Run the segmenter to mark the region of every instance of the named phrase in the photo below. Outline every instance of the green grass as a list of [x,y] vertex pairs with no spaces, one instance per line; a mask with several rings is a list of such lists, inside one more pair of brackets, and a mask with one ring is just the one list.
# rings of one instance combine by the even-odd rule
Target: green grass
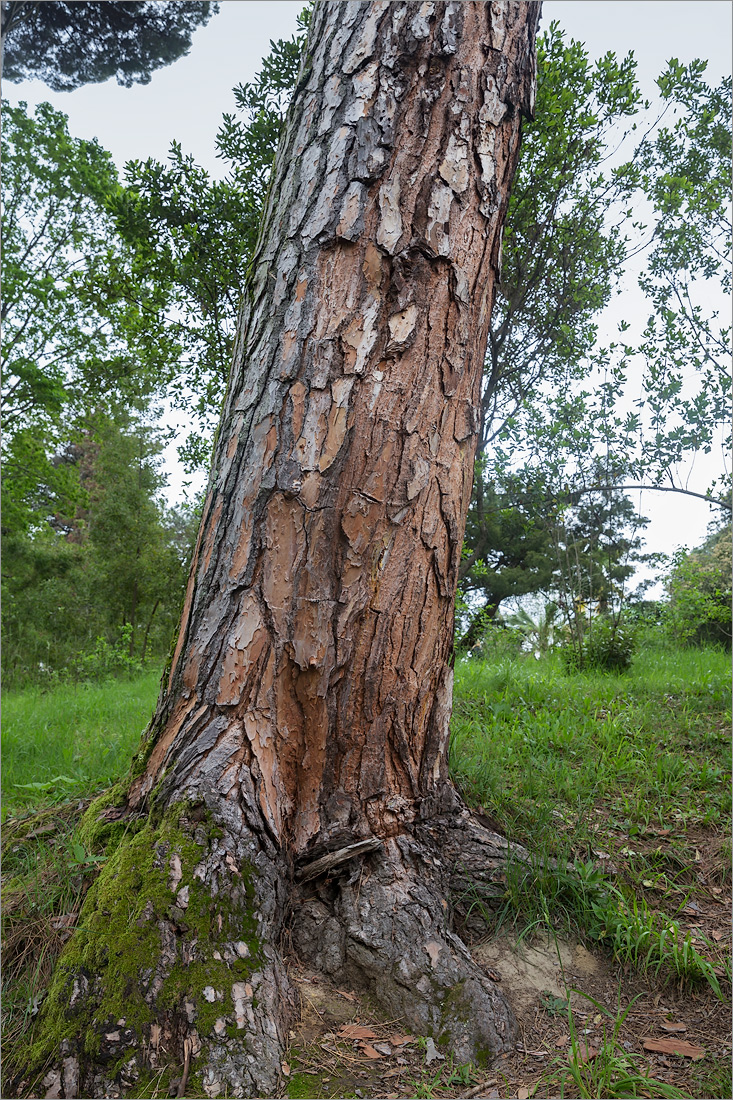
[[457,663],[451,758],[452,772],[465,796],[474,804],[484,804],[508,834],[527,842],[545,841],[549,831],[562,846],[570,831],[577,846],[595,837],[598,814],[607,814],[630,829],[674,823],[716,826],[730,813],[729,768],[730,722],[729,657],[717,650],[651,651],[642,654],[630,673],[623,676],[595,673],[564,674],[556,658],[541,662],[519,661],[493,666],[468,659]]
[[649,1097],[685,1100],[687,1094],[668,1084],[653,1078],[634,1056],[625,1049],[621,1040],[621,1031],[633,1002],[622,1012],[620,1004],[614,1014],[602,1004],[580,991],[576,991],[597,1008],[604,1019],[601,1035],[595,1040],[597,1052],[591,1059],[586,1058],[586,1045],[581,1038],[572,1010],[567,1007],[571,1046],[567,1064],[558,1058],[547,1075],[548,1084],[559,1084],[561,1098],[566,1096],[566,1088],[570,1087],[570,1095],[586,1100],[601,1097],[626,1098]]
[[132,681],[124,680],[93,684],[59,686],[45,693],[37,689],[5,693],[3,700],[2,745],[3,760],[2,777],[3,816],[22,807],[89,795],[99,788],[110,785],[126,772],[139,739],[151,716],[159,689],[160,674],[155,671]]
[[717,866],[705,866],[706,874],[725,879],[727,858],[722,834],[730,816],[730,721],[729,656],[717,650],[655,650],[642,653],[630,673],[620,676],[590,672],[567,675],[554,657],[538,663],[523,659],[494,665],[467,659],[457,664],[451,751],[451,771],[468,802],[487,811],[506,835],[524,844],[532,854],[532,867],[518,862],[509,866],[501,905],[470,898],[488,921],[568,929],[605,945],[619,961],[666,978],[705,983],[721,998],[721,971],[730,978],[730,962],[719,958],[712,942],[696,943],[675,917],[698,887],[699,837],[720,841],[721,857]]
[[[470,805],[481,807],[508,836],[529,848],[533,864],[509,863],[499,899],[468,896],[463,907],[477,907],[492,926],[512,921],[523,934],[534,927],[571,930],[603,946],[622,963],[647,972],[651,980],[703,983],[719,997],[730,985],[730,962],[722,945],[695,940],[679,924],[678,913],[697,891],[730,884],[729,793],[730,713],[729,656],[716,650],[649,650],[640,654],[628,674],[564,673],[558,659],[517,659],[497,665],[469,659],[457,662],[451,754],[452,774]],[[3,835],[6,961],[2,1002],[7,1043],[22,1043],[103,853],[87,852],[76,828],[84,799],[123,776],[155,705],[160,676],[153,672],[134,680],[5,693],[3,719]],[[675,1096],[675,1091],[647,1077],[645,1069],[618,1043],[619,1025],[607,1029],[600,1054],[591,1064],[572,1058],[553,1079],[578,1096]],[[415,1084],[418,1096],[464,1086],[452,1078],[445,1066]],[[717,1082],[729,1072],[722,1063],[700,1068],[700,1095],[728,1095]]]

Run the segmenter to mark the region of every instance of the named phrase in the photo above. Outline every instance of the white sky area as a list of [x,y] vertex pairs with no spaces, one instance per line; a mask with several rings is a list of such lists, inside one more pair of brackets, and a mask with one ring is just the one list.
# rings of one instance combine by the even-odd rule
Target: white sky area
[[[102,85],[90,85],[69,93],[55,93],[37,80],[16,84],[5,83],[3,93],[13,104],[23,99],[31,106],[45,100],[69,115],[70,133],[79,138],[97,138],[112,154],[120,170],[128,159],[165,158],[173,138],[213,174],[222,175],[222,166],[215,156],[214,140],[223,113],[234,111],[233,85],[253,80],[272,39],[288,38],[296,31],[296,18],[304,4],[299,0],[222,0],[220,14],[195,33],[189,56],[153,74],[150,84],[125,90],[112,80]],[[611,51],[621,56],[633,50],[643,95],[653,98],[655,79],[672,56],[685,63],[697,57],[708,60],[707,79],[713,85],[731,71],[733,5],[727,0],[544,0],[541,30],[556,19],[569,36],[584,42],[592,59]],[[646,532],[647,550],[671,552],[681,545],[694,546],[702,540],[714,511],[703,502],[675,494],[643,492],[634,501],[652,521]],[[633,279],[629,279],[605,320],[604,337],[623,318],[642,327],[647,309]],[[172,446],[169,450],[170,497],[178,497],[183,478]],[[719,467],[713,467],[710,479],[695,477],[696,485],[704,489]]]

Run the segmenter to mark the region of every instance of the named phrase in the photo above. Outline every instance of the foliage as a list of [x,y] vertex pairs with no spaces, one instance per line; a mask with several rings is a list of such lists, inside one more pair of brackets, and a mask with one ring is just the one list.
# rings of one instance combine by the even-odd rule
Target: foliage
[[627,671],[631,666],[633,654],[636,647],[636,637],[632,628],[623,620],[613,620],[605,617],[590,620],[587,631],[581,639],[579,644],[567,644],[560,649],[561,657],[566,670],[570,672],[586,669],[618,673]]
[[[731,77],[727,77],[713,89],[704,79],[706,63],[697,59],[686,66],[672,59],[658,81],[659,91],[673,121],[643,141],[637,158],[642,169],[642,190],[654,209],[654,232],[650,254],[639,281],[652,310],[638,351],[644,361],[644,395],[649,417],[649,433],[638,462],[637,476],[649,482],[651,470],[659,484],[691,450],[710,453],[718,435],[725,454],[730,450],[730,333],[729,318],[731,225],[730,206],[731,178]],[[720,484],[709,493],[730,504]]]
[[618,615],[624,602],[625,585],[640,562],[651,562],[656,556],[641,554],[642,541],[639,532],[649,521],[639,516],[627,496],[615,489],[601,462],[595,465],[595,485],[610,482],[607,487],[581,492],[557,479],[563,470],[534,471],[530,468],[509,471],[498,456],[492,463],[493,482],[474,483],[474,500],[481,500],[483,522],[477,539],[484,553],[471,547],[476,531],[476,512],[470,511],[459,581],[460,600],[457,608],[459,622],[467,624],[458,642],[463,649],[474,646],[504,600],[541,592],[556,604],[564,620],[569,644],[580,652],[592,615],[604,614]]
[[698,645],[716,643],[731,649],[731,574],[732,566],[731,543],[731,527],[729,525],[708,538],[697,551],[679,551],[666,584],[669,602],[666,614],[666,628],[677,643]]
[[636,64],[632,54],[620,61],[610,52],[593,65],[580,41],[566,41],[557,21],[538,40],[538,80],[535,119],[523,126],[522,154],[513,183],[503,240],[502,272],[490,330],[482,408],[481,450],[486,447],[541,383],[559,387],[577,375],[596,338],[595,315],[609,300],[627,250],[623,227],[630,216],[627,203],[638,178],[631,162],[608,172],[604,166],[610,136],[639,110],[641,98],[635,75]]
[[196,427],[178,451],[188,470],[207,467],[210,456],[210,443],[230,370],[241,289],[257,236],[271,168],[291,92],[295,85],[309,14],[306,8],[299,20],[299,33],[291,39],[274,41],[253,84],[239,85],[233,90],[238,114],[225,114],[216,140],[217,154],[227,166],[226,178],[217,182],[173,141],[167,165],[151,159],[127,163],[124,184],[109,203],[117,227],[145,270],[172,290],[174,304],[166,323],[182,347],[178,370],[165,391],[174,404],[195,417]]
[[520,607],[509,615],[503,616],[503,620],[509,627],[521,632],[530,643],[536,656],[545,656],[552,648],[555,641],[555,631],[559,624],[559,606],[553,601],[545,601],[543,607],[533,615],[525,607]]
[[[681,479],[680,466],[693,452],[710,452],[719,436],[723,444],[730,417],[728,362],[729,331],[717,317],[729,291],[730,80],[713,89],[704,81],[704,62],[670,63],[658,80],[664,119],[651,119],[636,90],[632,59],[620,63],[609,54],[593,68],[580,44],[566,41],[555,23],[539,42],[537,119],[524,127],[522,156],[513,188],[505,233],[503,270],[491,327],[482,402],[482,420],[480,454],[467,526],[460,582],[466,605],[496,614],[497,600],[533,591],[558,592],[545,578],[554,540],[544,541],[536,518],[564,521],[569,506],[607,486],[622,489],[636,485],[695,494],[730,509],[722,484],[697,492]],[[647,252],[640,283],[650,305],[650,320],[635,346],[622,323],[621,340],[604,349],[596,346],[595,318],[612,295],[626,258],[634,252]],[[604,165],[610,133],[619,147],[635,128],[643,106],[646,131],[629,160],[608,173]],[[652,225],[646,228],[633,220],[631,209],[640,202]],[[642,390],[629,395],[629,379]],[[504,518],[515,507],[514,523]]]
[[2,395],[4,429],[3,532],[36,530],[49,513],[66,509],[80,499],[71,468],[57,455],[78,436],[79,419],[91,402],[127,401],[147,393],[164,378],[180,352],[161,321],[167,298],[166,287],[149,280],[129,249],[124,248],[104,207],[118,183],[110,155],[95,141],[76,140],[70,136],[65,115],[42,103],[31,116],[22,103],[18,107],[4,106],[3,146],[4,268]]
[[86,432],[67,456],[84,497],[68,513],[57,512],[29,535],[17,532],[5,534],[3,554],[3,667],[6,685],[48,680],[49,676],[85,679],[137,670],[148,657],[166,654],[178,618],[192,546],[195,509],[174,511],[163,507],[158,496],[164,483],[158,468],[161,443],[154,429],[130,413],[118,412],[116,420],[100,411],[87,419]]
[[11,0],[2,6],[3,67],[5,78],[15,82],[37,77],[56,91],[67,91],[88,83],[100,83],[114,76],[119,84],[128,87],[135,83],[149,84],[152,72],[175,61],[189,51],[193,32],[219,10],[219,4],[192,0],[184,4],[167,0],[163,2],[120,2],[116,0],[87,0],[83,5],[56,0],[52,3],[34,3],[29,0]]
[[547,485],[539,478],[530,480],[484,459],[476,462],[473,502],[468,514],[462,561],[459,573],[459,620],[469,623],[459,642],[464,648],[476,643],[488,621],[494,618],[505,599],[550,589],[556,564],[551,525],[556,506]]

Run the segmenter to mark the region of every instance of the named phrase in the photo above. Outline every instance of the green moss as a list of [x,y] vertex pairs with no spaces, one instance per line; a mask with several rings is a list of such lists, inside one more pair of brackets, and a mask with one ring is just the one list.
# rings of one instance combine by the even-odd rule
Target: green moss
[[127,782],[121,781],[94,799],[82,817],[77,830],[78,839],[88,852],[99,853],[104,852],[109,856],[119,844],[126,831],[130,828],[130,823],[99,820],[101,814],[107,809],[124,805],[126,800]]
[[[196,1006],[196,1027],[202,1036],[211,1031],[217,1018],[233,1014],[231,983],[246,980],[260,963],[261,953],[252,906],[254,891],[251,868],[240,868],[239,899],[211,895],[207,887],[193,874],[206,852],[188,832],[191,807],[181,804],[170,808],[157,824],[150,818],[116,847],[87,895],[76,932],[59,959],[44,1007],[37,1039],[31,1051],[30,1064],[36,1065],[57,1054],[63,1039],[74,1040],[91,1059],[99,1056],[101,1034],[122,1019],[138,1045],[155,1014],[180,1010],[186,997]],[[164,978],[152,1010],[142,995],[161,963],[161,923],[164,919],[178,924],[176,961],[162,972]],[[96,824],[99,812],[115,802],[114,788],[91,806],[87,816],[84,842],[89,848],[109,839],[103,823]],[[250,953],[229,963],[214,957],[217,945],[244,940]],[[176,897],[169,885],[173,852],[180,858],[181,878],[175,885],[176,892],[188,886],[188,903],[185,910],[176,905]],[[87,980],[90,990],[71,1005],[75,981]],[[223,997],[210,1003],[202,994],[208,985]],[[194,960],[184,965],[181,953],[186,944]],[[202,822],[207,838],[213,832]]]
[[309,1073],[297,1072],[292,1074],[288,1081],[287,1090],[287,1094],[290,1100],[312,1100],[319,1097],[323,1094],[322,1086],[318,1075]]

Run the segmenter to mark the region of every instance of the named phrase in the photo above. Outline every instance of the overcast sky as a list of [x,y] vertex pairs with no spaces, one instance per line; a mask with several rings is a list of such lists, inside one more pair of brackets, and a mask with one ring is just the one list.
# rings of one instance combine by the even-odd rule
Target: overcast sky
[[[128,159],[165,158],[173,138],[211,172],[221,174],[221,165],[215,158],[214,139],[223,112],[233,110],[232,86],[252,80],[269,48],[269,40],[294,34],[301,0],[222,0],[221,13],[195,34],[190,55],[154,74],[150,84],[125,90],[113,81],[56,94],[37,81],[4,85],[3,93],[12,103],[24,99],[31,105],[46,100],[69,115],[71,134],[85,138],[96,137],[112,154],[120,169]],[[591,57],[634,51],[643,95],[654,96],[654,80],[671,56],[685,63],[696,57],[708,60],[708,80],[714,84],[731,71],[732,4],[725,0],[544,0],[542,28],[556,19],[569,36],[585,42]],[[703,538],[710,513],[707,505],[670,494],[643,493],[641,509],[654,520],[646,535],[649,549],[670,551],[680,544],[693,545]],[[623,306],[627,313],[635,308],[629,298]],[[173,474],[170,487],[175,490],[180,476]]]

